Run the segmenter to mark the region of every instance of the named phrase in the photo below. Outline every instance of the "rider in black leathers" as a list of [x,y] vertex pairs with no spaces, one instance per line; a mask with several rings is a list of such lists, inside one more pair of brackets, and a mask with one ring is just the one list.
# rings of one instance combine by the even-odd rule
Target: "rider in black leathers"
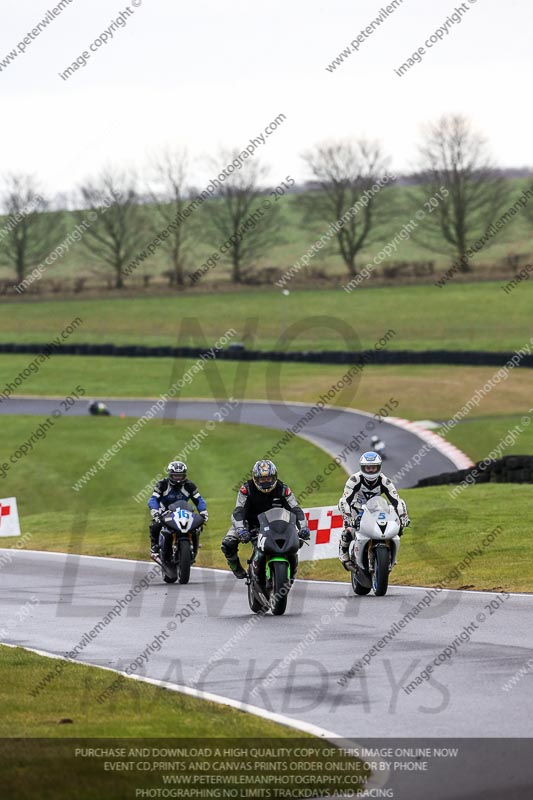
[[[239,490],[236,505],[231,518],[232,526],[222,541],[221,548],[236,578],[243,579],[246,575],[238,556],[238,545],[256,539],[259,526],[258,516],[276,506],[285,508],[295,514],[299,528],[299,536],[301,540],[308,540],[310,535],[305,516],[290,488],[278,479],[276,467],[271,461],[262,460],[255,463],[252,472],[252,479],[244,483]],[[259,558],[255,567],[260,568]]]

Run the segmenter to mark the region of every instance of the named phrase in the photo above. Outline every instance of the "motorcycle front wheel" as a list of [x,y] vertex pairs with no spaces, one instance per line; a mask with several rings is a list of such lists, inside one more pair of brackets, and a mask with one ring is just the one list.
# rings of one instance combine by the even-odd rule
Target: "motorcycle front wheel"
[[178,563],[177,568],[178,582],[181,584],[187,584],[190,578],[191,564],[191,551],[189,539],[181,539],[178,543]]
[[389,566],[390,556],[388,548],[381,546],[376,548],[374,555],[373,589],[376,596],[384,596],[387,592],[389,576]]
[[288,562],[282,561],[273,561],[270,566],[272,578],[272,591],[270,596],[271,604],[271,610],[273,615],[281,615],[285,613],[287,603],[288,593],[290,589],[290,583]]

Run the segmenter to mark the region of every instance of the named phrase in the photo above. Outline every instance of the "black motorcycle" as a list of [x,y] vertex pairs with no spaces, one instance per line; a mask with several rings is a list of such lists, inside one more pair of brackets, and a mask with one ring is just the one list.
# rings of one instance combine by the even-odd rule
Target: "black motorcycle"
[[295,515],[284,508],[274,508],[259,515],[258,520],[260,525],[254,547],[254,553],[248,563],[248,599],[251,610],[255,613],[264,613],[270,609],[273,615],[281,615],[285,613],[288,594],[293,583],[298,563],[298,552],[301,546]]
[[152,559],[161,566],[164,583],[176,583],[185,584],[189,582],[191,567],[196,557],[199,545],[199,538],[204,521],[203,517],[197,513],[184,501],[179,501],[170,505],[168,509],[161,516],[162,527],[159,536],[159,555],[152,555]]
[[111,413],[107,406],[103,402],[99,401],[92,401],[88,406],[88,411],[90,415],[99,416],[110,416]]

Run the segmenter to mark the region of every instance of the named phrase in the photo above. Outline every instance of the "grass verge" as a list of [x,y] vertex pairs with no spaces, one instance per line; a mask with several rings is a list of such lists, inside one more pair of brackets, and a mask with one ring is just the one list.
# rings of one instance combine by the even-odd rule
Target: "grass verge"
[[0,738],[108,738],[135,737],[141,738],[194,737],[294,737],[294,730],[225,706],[202,700],[128,678],[121,685],[121,691],[114,694],[103,708],[96,699],[116,677],[114,673],[94,667],[71,662],[61,674],[61,680],[50,683],[46,691],[34,698],[23,688],[38,684],[50,670],[55,661],[20,648],[9,648],[0,645],[3,678],[0,687],[0,699],[3,711],[0,721]]
[[447,433],[445,438],[468,453],[475,462],[487,458],[490,452],[494,451],[496,455],[521,455],[533,453],[533,415],[520,414],[469,420]]
[[[152,421],[101,471],[79,493],[71,490],[72,483],[118,438],[128,422],[120,419],[64,418],[0,483],[1,495],[18,497],[23,532],[31,535],[26,544],[28,548],[140,559],[147,558],[149,512],[144,504],[136,504],[132,498],[198,430],[197,423]],[[402,540],[400,561],[392,574],[393,582],[420,585],[438,584],[446,567],[460,562],[468,551],[499,524],[504,532],[448,587],[486,589],[501,586],[510,591],[533,591],[533,543],[524,533],[533,514],[533,496],[529,485],[487,484],[467,488],[453,500],[447,487],[403,490],[413,523]],[[207,497],[211,517],[203,535],[198,566],[225,567],[219,543],[227,530],[235,499],[230,487],[246,474],[252,462],[278,441],[279,431],[247,427],[245,442],[240,427],[227,424],[216,427],[188,460],[190,474]],[[281,477],[290,483],[297,496],[330,461],[326,453],[295,436],[276,458]],[[334,505],[342,493],[346,474],[339,468],[334,471],[303,505],[309,506]],[[9,453],[28,437],[28,432],[38,424],[39,417],[6,417],[3,445]],[[342,580],[349,579],[337,560],[318,562],[310,577]],[[309,566],[301,564],[301,577],[309,573]],[[15,541],[4,539],[4,547]]]
[[[256,762],[255,773],[271,776],[274,787],[277,771],[256,764],[259,760],[268,763],[268,758],[227,758],[228,748],[237,750],[285,747],[284,773],[295,777],[293,798],[299,797],[296,780],[306,771],[296,757],[297,749],[303,747],[320,762],[331,764],[366,779],[370,772],[360,760],[347,758],[332,749],[331,744],[309,735],[238,710],[127,678],[103,711],[96,698],[109,685],[111,672],[71,662],[58,681],[35,699],[24,688],[41,680],[50,669],[51,659],[21,649],[0,646],[1,677],[0,700],[3,711],[0,722],[0,795],[7,800],[69,800],[74,795],[81,800],[115,800],[143,796],[225,796],[207,794],[205,788],[210,785],[227,788],[227,797],[243,797],[240,790],[250,782],[249,764]],[[322,778],[315,772],[320,788],[327,789],[331,784],[327,777]],[[181,794],[156,794],[164,791],[172,792],[172,784]],[[191,782],[199,788],[189,790]]]
[[[364,367],[363,371],[354,376],[353,381],[333,398],[332,404],[376,412],[392,397],[399,401],[395,414],[410,419],[448,420],[494,375],[496,367],[406,366]],[[86,390],[86,397],[154,397],[166,392],[187,370],[194,362],[183,359],[138,359],[93,357],[55,356],[45,363],[37,373],[32,373],[16,388],[19,394],[66,396],[79,384]],[[191,384],[185,386],[180,396],[185,398],[225,399],[231,396],[244,399],[265,399],[274,402],[293,401],[314,403],[331,389],[349,369],[349,365],[316,365],[310,364],[220,361],[207,363],[203,371],[197,374]],[[528,410],[533,392],[533,369],[514,369],[505,382],[485,396],[473,413],[487,415],[518,414]],[[0,355],[0,391],[26,369],[33,357],[28,355]]]
[[[436,487],[401,491],[407,503],[412,523],[402,538],[398,562],[391,575],[391,584],[434,586],[444,581],[470,553],[474,553],[468,564],[447,580],[445,586],[450,589],[497,590],[502,589],[515,592],[533,592],[533,541],[523,533],[528,530],[533,510],[533,497],[530,485],[500,484],[483,484],[469,487],[454,499],[450,498],[448,487]],[[336,560],[320,561],[316,567],[303,563],[300,568],[301,577],[350,581],[350,577]]]
[[[78,316],[84,321],[69,338],[69,342],[112,342],[116,344],[183,345],[211,346],[232,327],[238,332],[233,341],[244,341],[249,348],[270,349],[356,350],[360,346],[370,349],[390,328],[397,333],[387,344],[387,349],[515,350],[530,341],[527,332],[533,293],[533,283],[524,281],[512,294],[504,294],[498,281],[465,284],[450,284],[442,289],[432,286],[400,286],[359,289],[350,295],[340,290],[296,290],[286,297],[280,290],[264,289],[245,293],[204,293],[201,297],[179,294],[175,296],[92,300],[22,301],[3,303],[0,318],[0,337],[8,342],[50,342]],[[20,325],[21,302],[24,308],[24,326]]]
[[[6,477],[0,480],[0,497],[17,496],[23,531],[32,535],[27,544],[30,548],[144,559],[147,555],[149,514],[146,502],[138,503],[131,499],[164,468],[198,432],[199,424],[195,422],[155,420],[150,422],[101,470],[79,491],[73,491],[72,486],[122,434],[131,421],[114,418],[71,418],[63,417],[37,443],[29,454],[10,467]],[[236,495],[231,488],[249,474],[252,464],[280,440],[280,431],[250,426],[244,432],[239,425],[225,424],[215,426],[201,443],[201,447],[187,457],[189,474],[206,498],[211,518],[202,535],[203,546],[198,560],[199,566],[222,566],[225,562],[220,551],[220,543],[229,526]],[[297,495],[331,461],[328,455],[307,441],[294,437],[276,457],[280,477],[290,484]],[[38,428],[41,417],[4,417],[3,452],[12,453]],[[325,492],[330,498],[340,496],[345,478],[345,472],[338,467],[324,482]]]

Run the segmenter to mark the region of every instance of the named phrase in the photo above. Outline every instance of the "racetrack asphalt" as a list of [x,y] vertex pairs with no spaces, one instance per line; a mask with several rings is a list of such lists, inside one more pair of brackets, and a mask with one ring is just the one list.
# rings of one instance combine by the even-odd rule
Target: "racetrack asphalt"
[[[18,619],[17,610],[34,596],[30,614],[6,631],[3,642],[63,655],[85,640],[76,660],[199,689],[317,725],[351,740],[371,738],[385,741],[407,737],[529,737],[532,730],[531,674],[508,692],[502,687],[531,657],[531,623],[533,607],[532,596],[444,590],[432,597],[414,617],[405,617],[429,593],[423,588],[390,586],[386,597],[356,597],[347,583],[296,581],[288,599],[287,613],[281,617],[253,615],[248,608],[245,584],[224,571],[193,568],[189,585],[165,585],[151,563],[10,549],[10,562],[1,569],[0,606],[3,620]],[[84,638],[148,573],[151,578],[95,636]],[[405,687],[447,648],[454,651],[409,693]],[[460,794],[452,794],[445,782],[431,793],[436,800],[470,796],[462,783]],[[510,785],[524,786],[525,775],[514,770]],[[159,634],[161,648],[140,658]],[[394,777],[405,788],[415,776],[403,775]],[[366,663],[346,680],[346,676],[359,658]],[[486,775],[494,777],[495,760],[488,759]],[[198,606],[186,617],[184,608]],[[434,769],[444,769],[445,762],[439,762]],[[482,754],[484,745],[473,744]]]
[[[301,435],[334,457],[340,455],[352,439],[361,434],[358,447],[346,453],[342,464],[348,473],[357,471],[360,453],[371,448],[370,439],[374,433],[385,441],[387,449],[387,458],[384,464],[384,473],[391,477],[401,470],[425,444],[417,434],[387,422],[386,418],[379,423],[370,415],[342,408],[327,407],[304,425]],[[297,423],[311,410],[312,405],[291,403],[270,403],[255,401],[241,401],[228,412],[223,421],[261,426],[282,431]],[[215,413],[224,405],[224,401],[188,400],[170,401],[154,415],[168,419],[206,421],[214,418]],[[400,488],[415,485],[419,479],[432,475],[455,470],[455,465],[449,457],[435,448],[430,448],[417,464],[412,464],[407,472],[395,481]],[[12,397],[0,402],[0,414],[20,414],[50,416],[62,398]],[[139,418],[153,406],[154,400],[121,399],[105,401],[113,415],[123,414],[129,418]],[[70,417],[87,415],[87,402],[78,400],[68,412]]]

